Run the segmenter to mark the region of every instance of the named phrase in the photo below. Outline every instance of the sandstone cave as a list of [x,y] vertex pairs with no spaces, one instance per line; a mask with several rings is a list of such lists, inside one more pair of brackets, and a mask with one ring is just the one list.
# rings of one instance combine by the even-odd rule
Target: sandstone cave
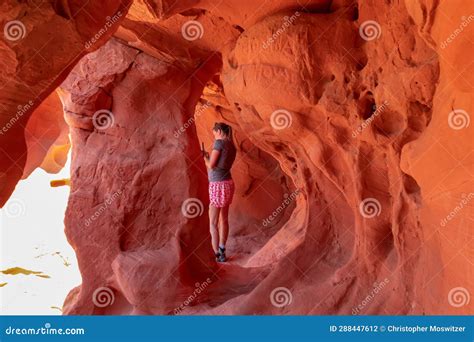
[[[444,225],[439,223],[467,196],[471,200],[473,179],[472,125],[453,129],[449,116],[472,112],[473,64],[462,50],[473,43],[466,30],[443,49],[464,8],[433,0],[290,0],[268,1],[157,0],[59,1],[7,1],[0,4],[2,23],[15,19],[23,23],[21,39],[0,39],[2,92],[1,96],[1,205],[6,202],[18,183],[39,167],[53,174],[61,170],[71,148],[70,192],[64,220],[66,238],[75,251],[83,283],[69,291],[62,309],[64,314],[172,315],[177,314],[309,315],[330,314],[472,314],[472,303],[461,306],[450,305],[452,289],[472,290],[472,203]],[[237,188],[230,216],[229,263],[217,265],[210,249],[207,178],[200,147],[212,145],[211,126],[218,120],[233,126],[238,155],[232,172]],[[107,305],[97,305],[97,289],[107,289],[114,300]],[[107,209],[96,216],[95,212],[108,200]],[[378,295],[366,300],[375,287]]]

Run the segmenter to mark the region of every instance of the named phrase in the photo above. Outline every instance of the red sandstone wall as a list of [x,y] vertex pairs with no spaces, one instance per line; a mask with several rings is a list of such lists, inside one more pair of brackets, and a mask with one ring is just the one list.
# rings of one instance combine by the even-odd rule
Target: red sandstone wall
[[[28,98],[25,86],[43,99],[68,75],[58,91],[71,134],[73,150],[71,194],[66,215],[66,233],[77,254],[84,283],[69,294],[63,309],[69,314],[472,314],[472,228],[472,125],[467,125],[472,111],[472,64],[465,50],[472,39],[471,22],[446,41],[473,11],[465,1],[453,6],[432,1],[365,1],[353,6],[349,1],[275,1],[259,7],[255,1],[229,1],[216,6],[212,1],[143,1],[135,1],[111,41],[98,50],[82,58],[72,71],[59,72],[68,63],[75,64],[72,53],[48,50],[56,64],[15,67],[21,56],[33,55],[33,63],[39,63],[28,44],[7,42],[2,51],[7,68],[2,77],[15,80],[7,84],[5,122],[11,115],[11,109]],[[234,172],[238,189],[232,212],[229,251],[235,256],[228,265],[216,265],[212,259],[207,231],[206,174],[199,150],[201,140],[210,146],[209,129],[216,119],[234,124],[239,155]],[[23,135],[23,125],[16,125],[2,141],[2,149],[12,152],[2,160],[3,193],[5,200],[20,177],[41,164],[44,153],[29,147],[28,139],[42,134],[41,125],[35,124],[43,113],[40,108],[27,124],[36,129]],[[71,7],[44,8],[57,26],[69,28],[74,20],[66,20]],[[97,28],[85,25],[87,19],[76,16],[81,45]],[[49,144],[60,144],[64,126],[59,119],[53,133],[43,140]],[[291,200],[270,226],[262,222],[291,195]],[[94,14],[112,13],[121,5],[110,0],[102,9],[90,8]],[[200,215],[183,214],[183,204],[192,198]],[[45,37],[45,27],[30,24],[29,19],[32,36]],[[51,103],[56,118],[61,117],[53,94],[41,106]],[[79,34],[55,29],[54,37]],[[35,84],[38,80],[52,80],[51,88]],[[174,132],[190,122],[181,135]],[[194,31],[184,30],[191,21]],[[199,287],[199,295],[188,302]],[[104,44],[108,34],[94,48]]]
[[[25,164],[27,160],[27,145],[24,132],[29,118],[35,109],[60,85],[78,60],[88,52],[98,48],[113,34],[121,20],[125,17],[130,1],[110,0],[97,2],[69,1],[42,2],[34,1],[21,2],[9,0],[0,3],[0,20],[3,36],[0,40],[1,68],[0,74],[2,95],[2,101],[0,105],[0,145],[2,149],[0,155],[0,204],[3,205],[24,173]],[[46,125],[42,135],[41,127],[37,127],[35,134],[44,147],[42,153],[47,153],[54,138]],[[37,165],[26,165],[26,175]],[[90,41],[100,32],[98,39],[93,45]],[[62,116],[62,112],[55,111],[58,122]],[[112,23],[108,18],[115,18]],[[56,138],[61,134],[57,131]]]

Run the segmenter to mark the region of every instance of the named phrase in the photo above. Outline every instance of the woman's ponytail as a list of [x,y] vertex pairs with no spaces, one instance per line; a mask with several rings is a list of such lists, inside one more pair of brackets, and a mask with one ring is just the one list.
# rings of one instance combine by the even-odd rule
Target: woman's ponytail
[[221,130],[230,140],[233,140],[233,133],[232,128],[231,126],[226,124],[227,123],[220,122],[216,122],[213,129],[215,131]]

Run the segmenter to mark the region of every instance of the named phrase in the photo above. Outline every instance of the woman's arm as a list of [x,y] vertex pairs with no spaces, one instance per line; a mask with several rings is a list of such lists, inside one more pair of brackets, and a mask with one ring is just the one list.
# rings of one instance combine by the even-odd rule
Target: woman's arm
[[205,162],[206,166],[208,169],[212,169],[215,168],[220,155],[220,151],[215,149],[214,148],[211,152],[210,156],[209,158],[205,158]]

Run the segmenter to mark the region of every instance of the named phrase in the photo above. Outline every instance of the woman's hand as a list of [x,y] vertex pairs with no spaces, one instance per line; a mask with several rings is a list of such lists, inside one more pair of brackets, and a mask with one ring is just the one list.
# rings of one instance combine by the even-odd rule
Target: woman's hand
[[211,169],[215,168],[220,155],[220,151],[218,150],[212,150],[210,155],[206,151],[207,155],[208,156],[204,156],[205,163],[207,168],[210,169]]
[[205,159],[209,159],[209,153],[205,150],[204,145],[204,144],[203,142],[201,145],[201,150],[202,154]]

